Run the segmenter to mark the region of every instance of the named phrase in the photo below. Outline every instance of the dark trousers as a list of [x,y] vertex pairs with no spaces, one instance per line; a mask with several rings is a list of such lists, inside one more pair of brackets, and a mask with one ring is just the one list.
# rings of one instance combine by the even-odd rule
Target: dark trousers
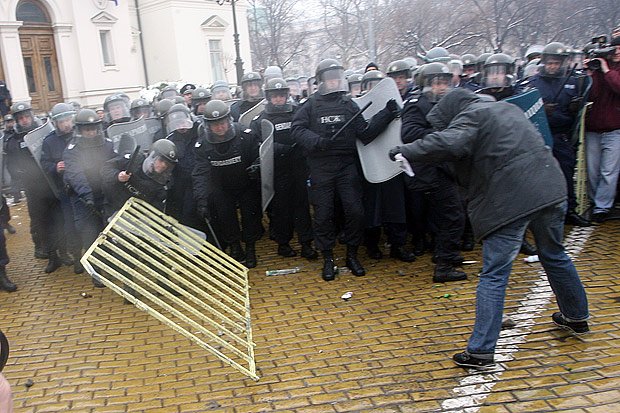
[[64,237],[66,244],[66,250],[75,254],[79,254],[74,258],[79,259],[81,253],[82,243],[80,239],[80,236],[75,225],[74,213],[70,197],[63,192],[60,196],[60,206],[62,211],[61,222],[64,233]]
[[54,197],[50,189],[31,186],[27,186],[26,191],[28,210],[30,218],[30,231],[35,248],[39,248],[46,252],[56,251],[60,248],[62,229],[62,210],[58,199]]
[[[251,185],[245,188],[234,190],[214,189],[211,195],[211,203],[215,209],[214,213],[217,217],[219,230],[224,243],[229,245],[241,241],[248,243],[256,242],[261,237],[263,232],[262,221],[262,212],[260,190],[257,185]],[[240,210],[241,220],[241,227],[240,229],[237,211],[238,206]]]
[[568,207],[568,211],[574,211],[577,206],[574,184],[574,176],[576,165],[576,149],[570,141],[570,136],[566,134],[553,134],[553,155],[557,160],[562,171],[567,185]]
[[382,227],[378,227],[366,228],[364,231],[364,244],[368,246],[376,246],[379,244],[381,236],[381,230],[383,226],[387,238],[387,241],[391,247],[398,247],[402,246],[406,243],[407,231],[407,225],[404,223],[391,223],[384,223]]
[[334,157],[336,159],[327,159],[313,160],[310,164],[311,177],[310,200],[314,210],[314,223],[315,245],[321,251],[334,249],[336,237],[334,221],[335,199],[337,195],[340,200],[344,217],[344,240],[347,245],[358,246],[363,242],[364,219],[364,212],[362,202],[362,188],[361,179],[356,164],[349,158],[343,159]]
[[[79,234],[83,250],[87,250],[90,246],[97,238],[100,232],[105,228],[106,224],[102,216],[95,211],[86,206],[77,196],[71,196],[71,202],[73,209],[75,226]],[[99,211],[101,211],[102,200],[94,202],[99,206]]]
[[[462,202],[456,184],[445,181],[439,186],[424,192],[414,191],[410,192],[410,205],[418,206],[420,213],[426,212],[428,217],[428,229],[435,234],[435,250],[434,254],[438,263],[443,262],[449,262],[455,260],[460,254],[460,245],[465,223],[465,215]],[[414,210],[413,212],[415,224],[413,228],[424,228],[424,223]]]
[[275,194],[270,204],[270,237],[279,244],[285,244],[290,242],[296,230],[299,242],[301,244],[311,241],[313,237],[311,219],[309,211],[309,206],[307,182],[308,174],[305,168],[297,167],[293,167],[285,172],[284,170],[276,165],[276,172],[274,179]]
[[9,263],[9,259],[6,247],[6,240],[3,229],[0,232],[0,269],[4,269],[5,266]]

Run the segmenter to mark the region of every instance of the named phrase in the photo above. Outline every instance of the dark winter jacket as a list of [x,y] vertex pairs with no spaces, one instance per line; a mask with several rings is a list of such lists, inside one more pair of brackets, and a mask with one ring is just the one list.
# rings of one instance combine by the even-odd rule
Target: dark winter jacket
[[70,189],[70,195],[79,197],[87,201],[96,202],[100,208],[103,204],[103,181],[100,173],[103,166],[106,161],[115,157],[116,153],[113,150],[113,144],[108,140],[103,140],[95,142],[85,142],[84,138],[77,137],[67,146],[63,154],[63,158],[65,162],[64,182]]
[[166,196],[166,186],[157,182],[145,174],[142,168],[142,164],[146,156],[142,154],[138,154],[139,158],[138,166],[127,182],[119,182],[118,175],[121,171],[125,171],[130,161],[131,154],[127,154],[118,156],[107,161],[103,166],[101,170],[101,174],[103,181],[104,194],[106,199],[106,205],[109,209],[105,212],[110,216],[121,208],[129,198],[134,197],[144,200],[159,210],[163,210]]
[[620,129],[620,63],[615,64],[610,64],[610,71],[604,74],[600,71],[594,71],[592,74],[592,81],[593,81],[588,100],[594,102],[588,114],[586,122],[586,130],[601,133]]
[[468,191],[468,211],[476,239],[481,239],[500,228],[531,213],[566,199],[566,184],[561,171],[549,148],[545,146],[538,131],[517,106],[504,102],[484,102],[479,96],[463,88],[456,88],[438,102],[427,117],[430,123],[439,130],[400,148],[403,155],[414,164],[423,161],[453,161],[460,182]]

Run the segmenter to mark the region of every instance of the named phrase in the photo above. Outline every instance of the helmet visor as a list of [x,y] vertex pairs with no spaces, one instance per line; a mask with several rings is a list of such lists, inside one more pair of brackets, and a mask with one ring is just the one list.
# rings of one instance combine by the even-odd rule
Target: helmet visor
[[169,181],[172,171],[174,168],[175,164],[169,161],[164,157],[152,151],[144,161],[142,165],[143,172],[150,178],[163,185]]
[[501,65],[490,65],[485,67],[483,73],[482,84],[484,88],[500,88],[510,86],[512,78],[508,72],[506,65],[499,64]]
[[166,117],[166,123],[165,121],[166,130],[170,133],[177,130],[184,129],[191,129],[193,125],[189,114],[181,111],[175,111],[167,114]]
[[338,92],[348,92],[348,84],[344,74],[344,70],[340,68],[334,68],[332,69],[328,69],[321,73],[320,78],[318,84],[318,93],[322,95]]
[[552,55],[543,55],[541,59],[541,63],[540,74],[546,77],[563,77],[566,75],[569,62],[568,56]]
[[109,103],[105,110],[105,117],[106,122],[110,123],[121,119],[130,117],[130,112],[128,106],[124,100],[117,100]]
[[438,101],[453,88],[452,83],[452,75],[448,73],[430,77],[424,79],[422,87],[422,92],[426,95],[430,102],[436,102]]

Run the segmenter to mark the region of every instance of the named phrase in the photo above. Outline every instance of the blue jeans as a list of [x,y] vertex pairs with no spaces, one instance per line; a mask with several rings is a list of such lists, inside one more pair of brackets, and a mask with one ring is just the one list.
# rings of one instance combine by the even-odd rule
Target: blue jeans
[[502,227],[483,240],[483,267],[477,289],[476,318],[473,332],[468,343],[467,351],[482,358],[492,358],[495,351],[495,347],[500,333],[506,288],[513,262],[519,251],[525,231],[529,227],[534,236],[538,250],[538,255],[543,266],[561,312],[568,321],[580,321],[588,319],[588,306],[585,291],[571,259],[567,255],[562,244],[564,221],[567,205],[566,200],[538,211]]
[[620,129],[603,133],[587,132],[585,140],[586,146],[586,152],[587,168],[589,184],[589,195],[594,203],[594,213],[601,212],[607,212],[613,205],[615,197],[620,167]]

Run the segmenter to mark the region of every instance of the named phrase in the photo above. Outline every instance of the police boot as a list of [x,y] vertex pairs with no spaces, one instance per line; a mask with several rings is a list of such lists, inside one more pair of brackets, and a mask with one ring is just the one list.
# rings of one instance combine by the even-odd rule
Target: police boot
[[4,267],[0,267],[0,290],[3,290],[9,292],[13,292],[17,290],[17,286],[10,280],[6,274],[5,268]]
[[424,254],[425,250],[424,242],[422,238],[418,238],[420,239],[415,239],[413,242],[413,252],[416,256],[420,256]]
[[537,254],[537,250],[536,246],[531,244],[524,238],[521,245],[520,252],[523,254],[531,256],[531,255],[535,255]]
[[582,227],[587,227],[592,226],[591,222],[580,215],[574,210],[570,210],[567,214],[565,218],[565,223],[571,225]]
[[358,259],[357,255],[358,247],[356,246],[348,245],[346,255],[346,264],[347,266],[355,276],[363,276],[366,274],[364,268]]
[[374,244],[368,244],[366,247],[367,256],[372,259],[378,260],[383,258],[383,254],[378,245]]
[[247,242],[246,245],[246,251],[245,266],[248,268],[255,268],[257,265],[257,259],[255,250],[255,246],[254,242]]
[[309,260],[314,260],[318,258],[318,254],[317,252],[312,246],[310,241],[301,244],[301,250],[300,255],[305,258]]
[[49,255],[48,253],[44,251],[43,247],[39,245],[35,245],[34,252],[34,257],[38,259],[49,259]]
[[75,251],[73,254],[74,258],[74,262],[73,265],[74,269],[73,270],[75,274],[80,274],[84,272],[84,269],[80,261],[81,255],[81,251]]
[[62,266],[62,263],[60,258],[56,252],[57,251],[52,251],[54,252],[49,253],[49,258],[48,263],[45,269],[44,270],[45,273],[51,273],[55,271]]
[[473,233],[469,232],[463,233],[461,248],[462,251],[471,251],[475,248],[475,243]]
[[65,251],[61,250],[60,249],[58,253],[61,263],[65,266],[69,266],[74,264],[74,259]]
[[333,256],[332,250],[323,250],[322,253],[324,260],[324,264],[322,273],[322,277],[324,281],[332,281],[335,279],[336,271]]
[[289,244],[290,243],[283,243],[278,245],[278,247],[277,254],[284,257],[293,257],[297,255],[297,253],[293,250]]
[[241,246],[240,242],[233,242],[230,246],[229,255],[234,259],[240,262],[244,260],[245,258],[245,252]]
[[416,255],[412,252],[408,250],[405,246],[393,246],[393,244],[390,248],[390,257],[395,258],[401,261],[406,262],[414,262],[416,259]]
[[467,276],[465,273],[454,268],[452,265],[444,263],[440,263],[435,266],[433,282],[438,283],[443,283],[447,282],[456,281],[466,280]]

